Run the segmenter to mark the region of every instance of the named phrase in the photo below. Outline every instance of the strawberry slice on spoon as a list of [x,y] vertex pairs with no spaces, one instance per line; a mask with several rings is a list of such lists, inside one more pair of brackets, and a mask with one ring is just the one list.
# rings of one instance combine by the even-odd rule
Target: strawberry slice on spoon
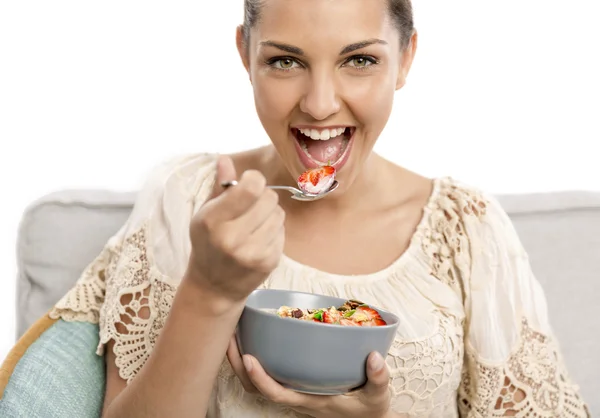
[[308,170],[301,174],[297,179],[298,187],[303,191],[310,194],[319,195],[330,190],[335,181],[336,169],[329,165],[328,165],[317,168]]

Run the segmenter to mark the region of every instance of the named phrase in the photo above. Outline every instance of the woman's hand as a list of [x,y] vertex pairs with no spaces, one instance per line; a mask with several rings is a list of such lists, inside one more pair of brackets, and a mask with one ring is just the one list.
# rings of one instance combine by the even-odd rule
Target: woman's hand
[[330,396],[311,395],[299,393],[283,387],[268,375],[256,359],[249,355],[241,356],[234,336],[230,342],[227,352],[228,359],[233,369],[247,392],[261,394],[266,398],[275,403],[286,406],[298,412],[318,418],[389,418],[401,417],[401,415],[390,412],[389,371],[382,356],[376,352],[371,353],[367,362],[367,383],[362,389],[344,395]]
[[190,227],[190,236],[192,247],[187,276],[202,287],[207,293],[227,302],[239,304],[268,277],[271,272],[278,264],[283,251],[284,241],[284,225],[285,213],[279,204],[278,195],[274,191],[267,188],[264,176],[258,171],[250,170],[243,173],[237,185],[226,190],[221,187],[221,182],[235,180],[237,176],[232,160],[228,157],[221,157],[218,162],[217,175],[211,198],[204,204],[193,218]]

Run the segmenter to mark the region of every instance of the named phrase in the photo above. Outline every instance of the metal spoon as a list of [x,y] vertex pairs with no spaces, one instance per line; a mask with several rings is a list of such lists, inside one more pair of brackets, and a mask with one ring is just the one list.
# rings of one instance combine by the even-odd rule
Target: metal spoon
[[[318,200],[324,197],[335,190],[339,185],[338,181],[336,179],[330,188],[326,191],[319,194],[314,194],[305,192],[297,188],[289,186],[267,186],[268,188],[276,190],[284,190],[289,192],[292,194],[291,198],[296,200],[303,201],[313,201]],[[226,188],[237,185],[239,183],[236,181],[229,181],[221,184],[222,187]]]

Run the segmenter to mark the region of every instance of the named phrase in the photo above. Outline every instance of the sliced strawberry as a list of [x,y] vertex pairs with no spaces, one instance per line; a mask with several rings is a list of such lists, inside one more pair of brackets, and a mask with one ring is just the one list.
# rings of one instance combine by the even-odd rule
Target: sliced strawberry
[[[302,173],[297,180],[298,183],[301,184],[305,184],[309,182],[313,183],[314,186],[317,183],[313,182],[314,177],[311,173],[311,171],[307,171],[303,173]],[[317,182],[318,184],[318,180],[317,178]]]
[[338,323],[339,323],[340,319],[339,313],[330,311],[324,311],[322,317],[323,321],[322,322],[331,324]]
[[314,188],[318,187],[320,182],[321,186],[326,185],[330,185],[335,177],[335,168],[331,166],[325,166],[317,168],[308,170],[303,173],[298,177],[297,182],[299,187],[303,190],[309,192],[315,192]]
[[311,169],[304,172],[298,179],[298,183],[305,183],[309,182],[316,186],[321,178],[335,175],[335,168],[331,166],[322,166],[322,167]]
[[328,311],[324,311],[322,317],[323,321],[322,322],[331,324],[335,322],[330,312]]
[[368,327],[383,326],[388,324],[382,319],[372,319],[374,320],[370,320],[361,322],[359,326],[366,327]]
[[310,183],[315,186],[318,184],[320,178],[319,171],[317,171],[321,169],[314,169],[304,172],[298,179],[298,183],[301,184],[305,184]]
[[320,172],[322,176],[331,176],[335,175],[336,169],[332,166],[326,165],[328,166],[323,166],[318,169]]
[[374,319],[372,322],[377,326],[382,326],[387,325],[386,321],[381,318],[377,319]]
[[369,320],[376,319],[381,319],[381,317],[379,313],[374,309],[368,306],[360,306],[356,308],[356,311],[359,311],[365,314],[369,319]]
[[356,308],[356,311],[360,312],[367,316],[368,320],[363,322],[362,326],[376,326],[387,325],[387,323],[383,320],[378,312],[374,309],[370,307],[366,306],[360,306]]
[[356,322],[349,319],[341,319],[340,321],[340,325],[345,326],[352,326],[357,327],[361,326],[360,324]]

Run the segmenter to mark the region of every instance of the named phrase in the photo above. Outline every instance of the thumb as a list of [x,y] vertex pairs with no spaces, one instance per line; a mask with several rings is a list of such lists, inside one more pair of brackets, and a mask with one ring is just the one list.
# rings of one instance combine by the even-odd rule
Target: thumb
[[374,396],[379,396],[387,394],[390,376],[389,371],[384,359],[380,353],[375,351],[370,354],[367,360],[366,375],[367,373],[367,382],[364,388],[364,392],[368,394],[369,397]]
[[222,183],[235,180],[237,179],[237,175],[235,167],[231,157],[224,155],[218,156],[215,180],[210,198],[210,199],[214,198],[222,194],[225,189],[222,187]]

